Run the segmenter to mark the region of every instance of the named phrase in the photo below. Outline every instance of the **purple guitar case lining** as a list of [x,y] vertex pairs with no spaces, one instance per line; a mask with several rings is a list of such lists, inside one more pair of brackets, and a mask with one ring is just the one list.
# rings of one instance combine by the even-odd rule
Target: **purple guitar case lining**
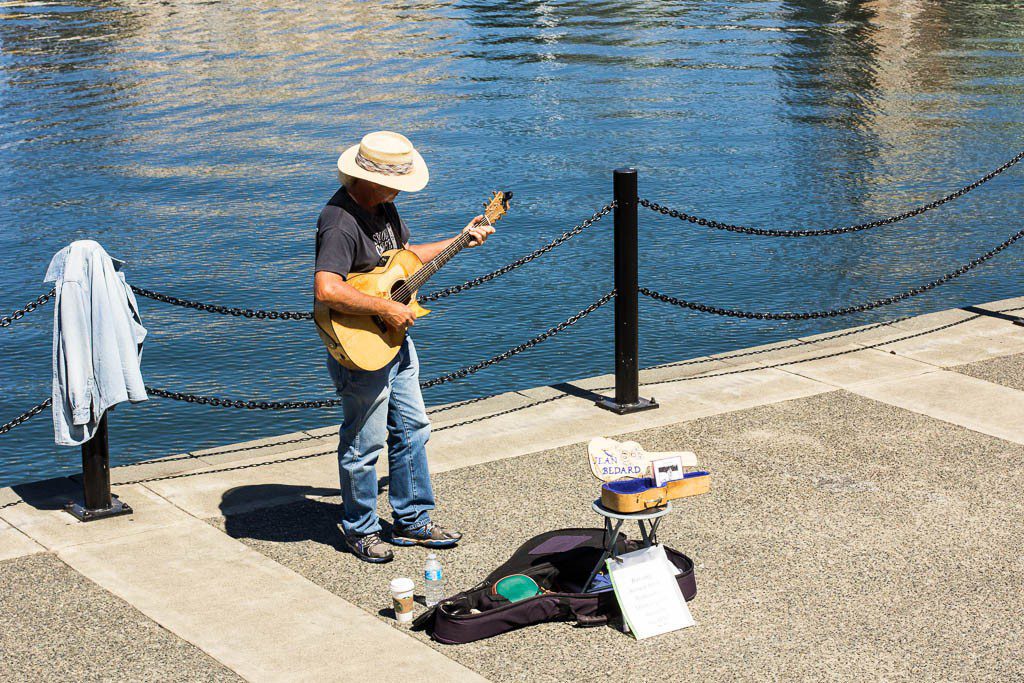
[[[599,626],[620,618],[621,614],[613,592],[608,588],[600,592],[582,593],[583,585],[603,552],[605,532],[601,529],[571,528],[546,532],[528,540],[502,565],[471,589],[446,598],[414,620],[413,629],[427,631],[438,643],[461,644],[487,638],[530,625],[550,621],[575,621],[580,626]],[[548,592],[513,603],[500,596],[490,595],[492,583],[510,574],[526,574]],[[692,560],[681,553],[666,547],[666,556],[682,572],[676,577],[686,601],[692,600],[697,593]],[[637,549],[639,544],[620,535],[616,549],[621,553]]]

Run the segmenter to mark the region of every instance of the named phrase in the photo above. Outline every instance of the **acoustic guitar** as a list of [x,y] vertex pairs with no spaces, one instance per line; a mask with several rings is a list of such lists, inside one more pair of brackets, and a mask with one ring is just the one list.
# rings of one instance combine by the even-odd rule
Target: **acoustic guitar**
[[[341,313],[316,300],[314,306],[314,319],[320,336],[332,356],[345,368],[361,370],[377,370],[388,364],[396,355],[405,337],[405,331],[389,328],[379,316]],[[421,286],[466,246],[472,239],[468,232],[464,232],[448,246],[425,264],[411,250],[395,249],[383,252],[377,267],[367,273],[353,273],[347,277],[346,282],[364,294],[392,299],[408,305],[419,319],[430,312],[417,304],[417,293]],[[499,220],[508,210],[512,192],[495,192],[485,208],[482,224],[492,224]]]

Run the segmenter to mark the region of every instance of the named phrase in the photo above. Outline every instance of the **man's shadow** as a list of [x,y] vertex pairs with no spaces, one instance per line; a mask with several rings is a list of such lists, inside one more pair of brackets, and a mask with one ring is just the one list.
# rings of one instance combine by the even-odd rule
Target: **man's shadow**
[[[233,538],[246,538],[280,543],[310,541],[320,543],[340,551],[347,552],[341,527],[342,509],[340,502],[326,501],[321,497],[341,495],[338,489],[278,484],[261,484],[233,488],[224,493],[219,507],[225,518],[225,532]],[[392,529],[391,523],[381,517],[382,535],[389,536]],[[378,495],[386,490],[389,483],[388,476],[378,479]],[[260,501],[282,501],[267,507],[252,508]]]

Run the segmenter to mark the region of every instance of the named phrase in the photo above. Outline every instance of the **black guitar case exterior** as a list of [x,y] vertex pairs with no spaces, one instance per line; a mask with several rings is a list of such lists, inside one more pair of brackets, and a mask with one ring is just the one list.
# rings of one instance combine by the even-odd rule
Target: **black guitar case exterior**
[[[533,624],[559,620],[574,621],[581,626],[599,626],[622,617],[613,592],[610,588],[597,592],[582,593],[583,585],[599,560],[604,548],[604,530],[592,528],[571,528],[546,532],[528,540],[503,564],[472,589],[446,598],[414,621],[413,629],[426,630],[438,643],[459,644],[487,638]],[[513,574],[524,574],[534,579],[546,592],[514,603],[491,593],[491,586],[500,579]],[[692,600],[697,595],[693,564],[687,556],[666,547],[666,555],[679,571],[676,578],[686,601]],[[617,550],[622,553],[637,549],[639,544],[620,535]]]

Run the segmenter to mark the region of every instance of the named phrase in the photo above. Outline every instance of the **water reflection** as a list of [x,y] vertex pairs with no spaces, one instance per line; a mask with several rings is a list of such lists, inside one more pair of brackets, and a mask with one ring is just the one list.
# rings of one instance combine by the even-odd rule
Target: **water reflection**
[[[518,200],[489,247],[459,257],[436,278],[437,287],[468,279],[531,251],[608,201],[611,168],[629,163],[640,167],[642,193],[680,208],[728,221],[783,228],[858,223],[938,196],[1003,161],[1020,139],[1024,12],[1003,2],[879,0],[871,2],[705,1],[357,2],[259,0],[244,7],[226,2],[3,3],[0,12],[0,253],[4,254],[0,311],[13,310],[37,293],[48,256],[73,239],[91,236],[127,262],[131,282],[198,299],[282,309],[308,308],[314,217],[334,188],[335,154],[367,130],[392,127],[409,135],[429,160],[433,180],[425,192],[399,199],[404,214],[420,239],[440,238],[463,224],[491,189],[512,189]],[[1002,177],[977,194],[906,224],[836,240],[762,240],[710,232],[650,215],[643,218],[643,279],[648,286],[712,303],[752,308],[819,308],[892,293],[962,262],[1003,239],[1019,217],[1021,183]],[[330,395],[318,340],[307,326],[216,318],[144,303],[151,336],[143,367],[152,385],[246,398],[313,398]],[[610,281],[610,220],[528,267],[439,305],[416,332],[427,377],[491,356],[570,316],[605,291]],[[116,463],[331,422],[332,412],[274,415],[226,413],[157,401],[116,414]],[[429,404],[602,373],[611,368],[608,318],[600,310],[575,329],[470,380],[430,391]],[[669,361],[821,330],[823,323],[761,324],[677,314],[645,303],[642,363]],[[49,322],[40,314],[12,329],[1,380],[0,418],[20,412],[48,392]],[[38,418],[0,442],[0,484],[75,469],[76,453],[49,448],[46,420]],[[849,324],[1020,293],[1006,277],[1021,261],[1012,252],[960,283]]]

